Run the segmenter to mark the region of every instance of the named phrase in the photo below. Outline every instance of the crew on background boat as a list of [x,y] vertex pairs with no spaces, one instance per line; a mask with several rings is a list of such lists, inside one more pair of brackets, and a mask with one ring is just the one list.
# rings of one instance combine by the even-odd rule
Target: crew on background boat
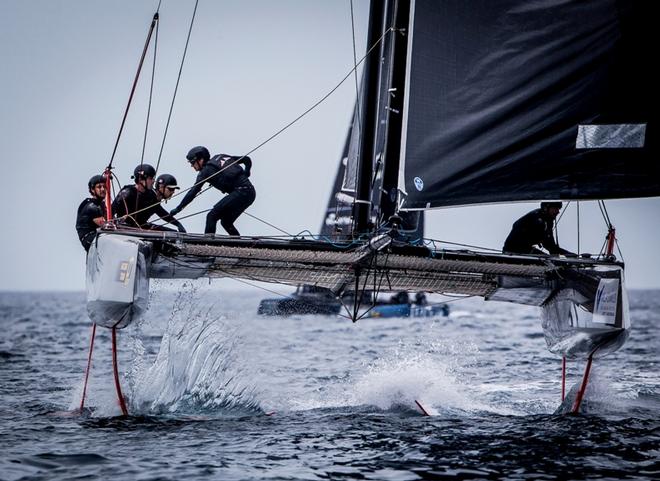
[[410,300],[408,292],[404,291],[403,291],[396,293],[391,296],[390,301],[391,304],[410,304]]
[[239,232],[234,225],[234,221],[254,202],[256,195],[255,189],[249,179],[252,163],[251,159],[247,156],[232,156],[224,154],[218,154],[211,158],[208,149],[202,145],[192,148],[185,157],[198,174],[194,186],[189,190],[176,208],[171,211],[171,215],[176,215],[188,205],[199,193],[206,182],[227,195],[216,204],[206,216],[205,234],[215,234],[218,220],[229,235],[240,236]]
[[[170,190],[164,182],[162,192],[167,192],[167,197],[162,194],[157,194],[154,188],[155,169],[150,164],[140,164],[134,170],[133,177],[135,184],[124,186],[117,195],[112,204],[113,215],[128,226],[151,230],[171,230],[162,226],[156,225],[148,222],[149,218],[155,214],[165,221],[177,227],[180,232],[187,232],[182,224],[177,220],[160,205],[160,195],[167,199],[172,196],[174,188],[169,184]],[[176,187],[176,179],[169,175],[174,181],[174,187]]]
[[94,175],[88,182],[88,189],[91,196],[83,200],[79,206],[77,211],[76,228],[80,241],[86,251],[88,251],[95,236],[97,228],[101,226],[105,223],[105,212],[103,203],[106,195],[105,178],[103,175]]
[[419,306],[423,306],[427,304],[427,298],[425,293],[420,291],[415,294],[415,304]]
[[545,255],[547,254],[534,246],[539,245],[547,250],[550,254],[555,255],[562,254],[566,256],[573,257],[577,255],[562,248],[556,243],[553,233],[554,222],[562,207],[562,202],[541,202],[540,208],[534,210],[526,214],[514,223],[512,229],[504,243],[503,252],[507,253],[526,254],[536,254]]

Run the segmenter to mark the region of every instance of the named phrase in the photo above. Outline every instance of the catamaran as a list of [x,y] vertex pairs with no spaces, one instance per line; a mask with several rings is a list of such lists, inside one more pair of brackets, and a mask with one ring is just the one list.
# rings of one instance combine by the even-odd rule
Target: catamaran
[[328,235],[285,238],[212,236],[122,229],[112,225],[100,230],[87,258],[87,308],[93,323],[116,330],[127,326],[146,311],[150,279],[233,278],[328,289],[339,298],[349,293],[357,301],[345,307],[354,321],[360,317],[360,293],[405,291],[480,296],[484,299],[538,306],[548,349],[566,359],[587,359],[583,383],[573,410],[578,411],[593,358],[618,350],[628,337],[630,325],[623,263],[614,258],[615,229],[607,220],[607,241],[599,254],[573,258],[484,252],[476,249],[450,250],[408,235],[423,210],[477,204],[540,200],[598,200],[605,213],[604,199],[660,196],[660,173],[657,158],[656,74],[650,64],[654,55],[649,2],[591,0],[577,2],[508,0],[496,2],[456,2],[432,0],[372,0],[362,82],[346,148],[344,174],[337,192],[342,204],[329,209],[326,223],[334,230]]

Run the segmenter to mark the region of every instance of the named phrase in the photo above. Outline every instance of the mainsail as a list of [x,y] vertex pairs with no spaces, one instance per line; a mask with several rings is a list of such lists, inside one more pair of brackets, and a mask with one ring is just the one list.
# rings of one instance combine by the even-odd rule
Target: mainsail
[[653,2],[605,0],[531,2],[527,0],[469,1],[413,0],[411,7],[408,46],[408,61],[400,186],[404,194],[403,209],[542,199],[591,199],[628,198],[660,195],[660,166],[657,143],[658,74],[652,60],[656,56]]

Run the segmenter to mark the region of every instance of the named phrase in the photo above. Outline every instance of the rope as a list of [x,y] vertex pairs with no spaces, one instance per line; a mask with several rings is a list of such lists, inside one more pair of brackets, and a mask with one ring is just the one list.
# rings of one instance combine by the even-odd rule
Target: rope
[[[239,162],[271,141],[300,120],[316,108],[334,93],[348,78],[356,70],[356,66],[343,77],[338,84],[314,104],[301,114],[248,152],[231,163],[229,162],[222,168],[213,174],[185,189],[182,189],[170,198],[176,197],[192,189],[197,186],[205,183],[228,168]],[[394,29],[389,27],[383,34],[374,44],[358,63],[358,67],[364,61],[374,48],[378,46],[386,35]],[[131,213],[136,214],[151,208],[154,206],[162,203],[162,201],[158,202]],[[211,187],[199,193],[201,194]],[[115,220],[121,220],[127,216]]]
[[[251,214],[246,211],[242,213],[273,228],[281,232],[286,236],[290,238],[296,238],[297,236],[292,235],[272,224],[262,219]],[[176,218],[180,221],[201,214],[208,212],[213,209],[205,209],[188,215]],[[170,223],[163,220],[163,223],[152,223],[158,226],[163,226]]]
[[206,182],[217,175],[224,170],[239,162],[271,141],[311,112],[315,109],[335,92],[348,78],[357,68],[380,43],[386,34],[387,34],[394,29],[391,28],[387,30],[362,58],[358,63],[358,65],[353,68],[341,79],[339,83],[319,100],[301,114],[258,145],[253,148],[244,155],[232,163],[229,163],[217,172],[200,181],[188,188],[177,193],[172,197],[180,195],[198,185]]
[[156,61],[157,55],[157,46],[158,40],[159,24],[157,23],[156,27],[156,31],[154,39],[154,48],[153,55],[152,72],[150,85],[148,105],[143,142],[140,165],[144,164],[144,158],[146,147],[150,117],[153,95],[153,90],[155,78]]
[[502,251],[499,249],[497,249],[460,243],[453,242],[442,240],[431,239],[423,238],[424,245],[433,245],[434,248],[437,249],[435,242],[439,243],[457,246],[461,247],[465,247],[482,250],[500,253]]
[[[600,200],[598,203],[601,213],[604,219],[609,230],[614,229],[612,224],[604,201]],[[619,242],[617,238],[615,238],[615,244],[620,257],[623,262],[625,262],[622,252],[620,248]],[[607,238],[605,242],[607,245]]]
[[141,71],[148,48],[153,31],[158,20],[158,12],[156,12],[152,20],[145,43],[133,84],[129,98],[120,127],[108,167],[111,168],[114,160],[121,136],[127,117],[130,107],[137,85]]
[[193,26],[199,1],[200,0],[196,0],[189,28],[182,58],[179,70],[174,92],[172,99],[164,133],[157,162],[156,171],[158,171],[159,165],[161,160],[170,122],[179,85],[190,39]]
[[599,200],[598,203],[600,210],[605,222],[607,227],[609,228],[613,227],[609,217],[605,204],[603,200]]
[[285,231],[266,221],[246,212],[243,212],[250,217],[263,223],[279,231],[288,236],[293,237],[293,236]]
[[292,296],[288,295],[282,294],[272,290],[249,282],[235,277],[229,277],[232,279],[236,281],[250,286],[255,288],[260,289],[265,291],[279,296],[285,298],[289,298]]

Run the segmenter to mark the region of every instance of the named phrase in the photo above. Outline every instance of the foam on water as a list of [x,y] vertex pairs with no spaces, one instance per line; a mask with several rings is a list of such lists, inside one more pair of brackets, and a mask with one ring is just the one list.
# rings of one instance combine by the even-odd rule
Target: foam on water
[[319,395],[293,401],[292,408],[296,410],[327,408],[371,406],[379,410],[403,410],[419,411],[415,401],[419,401],[433,415],[446,415],[477,411],[491,411],[495,409],[479,400],[476,392],[470,385],[471,369],[479,350],[471,342],[439,341],[429,341],[420,338],[411,343],[400,342],[394,349],[372,362],[356,364],[352,373],[347,380],[334,380],[334,384],[325,387]]

